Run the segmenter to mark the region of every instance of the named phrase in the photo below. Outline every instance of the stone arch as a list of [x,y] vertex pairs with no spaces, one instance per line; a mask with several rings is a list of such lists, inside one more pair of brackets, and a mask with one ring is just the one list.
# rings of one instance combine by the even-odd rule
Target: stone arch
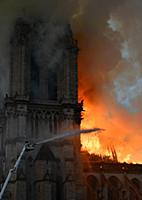
[[136,178],[132,178],[131,181],[134,186],[139,190],[141,189],[141,181],[140,180]]
[[120,188],[121,187],[121,183],[119,179],[120,178],[115,177],[117,176],[112,176],[110,177],[109,178],[109,183],[115,187]]
[[110,178],[109,176],[108,183],[109,181],[108,188],[108,199],[111,200],[119,200],[120,198],[120,192],[122,185],[122,184],[119,179],[115,176],[111,176]]
[[92,200],[99,200],[100,198],[100,184],[97,178],[93,175],[89,175],[87,178],[87,199]]
[[141,181],[140,180],[136,178],[132,178],[131,181],[131,187],[129,187],[130,196],[130,200],[138,200],[142,197],[141,194]]

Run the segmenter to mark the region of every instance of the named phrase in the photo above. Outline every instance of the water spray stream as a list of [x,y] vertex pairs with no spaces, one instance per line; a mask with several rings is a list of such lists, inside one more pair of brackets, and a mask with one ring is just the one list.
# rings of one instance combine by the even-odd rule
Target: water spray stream
[[22,159],[24,154],[27,151],[31,151],[35,149],[33,148],[37,145],[39,145],[54,141],[60,139],[66,138],[79,135],[82,133],[83,134],[94,132],[101,131],[105,130],[104,129],[96,128],[92,129],[88,129],[78,130],[67,132],[64,133],[48,139],[43,140],[39,142],[37,142],[33,144],[27,141],[22,150],[13,168],[9,170],[9,172],[7,176],[0,192],[0,200],[2,200],[4,193],[10,180],[13,173],[17,173],[16,172],[20,164],[21,160]]
[[96,128],[92,128],[94,129],[87,129],[72,131],[66,132],[62,134],[58,135],[54,137],[49,138],[36,143],[34,144],[37,145],[38,145],[50,142],[61,139],[75,136],[82,134],[80,133],[84,134],[94,132],[102,131],[105,129]]

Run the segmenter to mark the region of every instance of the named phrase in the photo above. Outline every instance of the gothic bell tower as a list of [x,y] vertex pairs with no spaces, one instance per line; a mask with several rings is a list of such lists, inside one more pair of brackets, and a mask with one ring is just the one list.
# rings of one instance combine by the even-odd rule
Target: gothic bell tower
[[[26,120],[24,124],[25,128],[25,133],[20,133],[19,129],[17,135],[12,134],[12,137],[37,137],[42,138],[43,136],[47,137],[58,132],[64,128],[74,127],[80,125],[80,108],[78,104],[77,77],[77,59],[78,49],[76,41],[73,38],[71,30],[69,25],[61,25],[61,33],[57,33],[57,37],[53,38],[53,43],[48,36],[52,36],[52,32],[50,30],[50,25],[46,22],[38,22],[30,21],[20,18],[16,21],[13,35],[11,41],[11,59],[10,82],[10,91],[9,95],[6,99],[6,107],[8,116],[12,114],[16,117],[23,112],[23,116]],[[48,29],[42,34],[38,33],[38,29],[43,28]],[[58,24],[53,24],[52,27],[53,31]],[[45,45],[47,50],[50,49],[46,54]],[[40,131],[40,126],[42,130],[42,134]],[[46,134],[44,135],[44,130],[46,130]],[[8,130],[7,135],[10,134]]]
[[[6,130],[4,138],[5,146],[6,170],[12,165],[26,140],[40,140],[52,137],[66,130],[79,128],[81,120],[81,112],[82,108],[78,101],[77,59],[78,51],[77,42],[73,39],[73,35],[70,26],[67,24],[44,22],[40,20],[29,20],[20,18],[15,22],[14,30],[11,40],[10,93],[5,99]],[[79,166],[78,162],[78,158],[80,147],[80,139],[77,137],[71,139],[67,139],[49,144],[48,147],[58,162],[58,166],[60,170],[60,181],[62,178],[63,186],[62,193],[57,198],[57,191],[56,184],[49,179],[45,179],[48,167],[54,165],[52,161],[50,162],[45,155],[43,160],[43,154],[46,154],[47,147],[42,147],[37,154],[32,157],[34,164],[33,171],[35,173],[31,179],[27,178],[26,173],[27,175],[26,169],[22,170],[23,178],[16,177],[15,182],[18,183],[16,187],[20,187],[13,198],[14,200],[19,198],[23,200],[40,199],[56,199],[79,200],[77,193],[79,183],[75,183],[76,172],[78,174],[77,166]],[[43,172],[43,176],[35,170],[39,167],[44,168]],[[57,175],[57,171],[52,169],[51,174]],[[25,186],[28,182],[31,191]],[[21,191],[25,195],[20,196]],[[41,184],[44,189],[40,190]],[[21,190],[25,187],[24,191]]]

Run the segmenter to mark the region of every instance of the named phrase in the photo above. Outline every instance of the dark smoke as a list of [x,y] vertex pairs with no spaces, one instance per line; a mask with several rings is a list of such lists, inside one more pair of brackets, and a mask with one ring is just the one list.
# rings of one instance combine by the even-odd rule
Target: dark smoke
[[[92,106],[95,119],[97,122],[96,126],[108,128],[109,132],[108,137],[116,146],[120,144],[129,146],[129,153],[133,154],[132,159],[141,160],[141,150],[138,150],[142,147],[141,125],[142,117],[141,113],[142,87],[142,66],[141,68],[142,60],[141,52],[142,29],[141,20],[142,22],[142,4],[141,0],[67,0],[52,0],[48,1],[42,0],[32,0],[28,1],[12,0],[4,0],[0,2],[0,11],[1,15],[0,20],[1,27],[0,32],[0,88],[1,96],[4,96],[8,89],[8,82],[9,70],[9,41],[13,28],[13,24],[17,17],[25,16],[29,19],[35,18],[35,16],[51,22],[62,21],[71,23],[75,34],[79,42],[80,51],[79,64],[79,84],[80,98],[85,98]],[[62,35],[62,28],[56,29],[57,32]],[[60,52],[56,52],[56,58],[61,57]],[[43,52],[42,51],[38,51],[39,55]],[[52,61],[56,63],[56,59]],[[101,113],[97,111],[101,109]],[[107,127],[103,127],[105,123]],[[49,50],[49,56],[51,53]],[[54,44],[54,39],[52,44]]]
[[[54,24],[59,21],[60,23],[62,20],[62,23],[69,22],[73,14],[76,12],[78,3],[74,0],[62,0],[58,1],[54,0],[50,1],[42,0],[32,0],[28,1],[28,0],[24,1],[14,0],[6,0],[0,2],[0,28],[1,26],[0,33],[0,104],[1,104],[5,95],[5,94],[9,92],[9,84],[8,80],[9,80],[10,58],[10,39],[12,34],[15,21],[18,17],[22,17],[26,18],[30,21],[37,19],[35,18],[40,19],[47,22],[45,26],[40,27],[39,31],[41,32],[40,35],[41,36],[43,31],[50,35],[50,40],[48,38],[48,44],[50,42],[49,49],[47,53],[49,53],[49,58],[51,54],[50,48],[52,48],[59,35],[63,36],[64,32],[62,25],[55,26]],[[43,39],[42,43],[46,44],[40,49],[39,47],[39,51],[37,54],[37,60],[39,56],[40,58],[41,51],[46,51],[47,49],[46,41],[47,43],[47,38],[41,38]],[[56,52],[56,59],[61,57],[61,52],[57,51],[59,52]],[[53,64],[51,63],[52,66],[56,61],[54,57],[54,60],[52,59]],[[51,34],[51,30],[55,33],[57,34]],[[50,27],[50,32],[49,30]]]
[[[84,35],[87,42],[89,44],[88,38],[93,36],[94,32],[98,32],[98,37],[102,37],[99,33],[102,31],[103,25],[108,16],[107,16],[112,7],[115,6],[117,1],[110,1],[108,5],[106,5],[105,1],[99,2],[100,1],[70,0],[62,0],[58,1],[54,0],[50,1],[42,0],[18,1],[20,0],[6,0],[0,2],[0,16],[1,14],[0,21],[1,26],[0,39],[0,68],[1,72],[0,75],[1,95],[3,96],[8,90],[8,81],[5,81],[5,79],[8,80],[9,72],[9,51],[10,49],[9,42],[13,29],[13,25],[17,17],[23,17],[21,16],[27,17],[30,21],[34,18],[42,18],[47,21],[54,22],[61,20],[67,22],[72,23],[73,28],[75,33],[78,34],[78,32],[85,33]],[[57,57],[60,57],[59,52],[57,52]],[[96,19],[94,21],[94,12]],[[83,48],[82,44],[80,42],[81,48]],[[46,27],[42,27],[43,30]],[[58,30],[53,31],[57,32]]]
[[88,1],[83,11],[78,20],[78,26],[80,26],[80,33],[78,29],[78,35],[80,39],[81,50],[79,62],[80,64],[80,98],[85,98],[86,103],[89,107],[91,119],[94,117],[94,123],[98,126],[103,127],[107,129],[107,135],[101,138],[103,144],[112,143],[116,146],[118,153],[129,155],[130,160],[142,161],[141,153],[142,139],[141,125],[142,115],[142,108],[141,104],[142,96],[142,62],[141,55],[142,27],[141,23],[142,17],[141,11],[142,7],[142,3],[140,0],[132,1],[134,0],[112,1],[99,1]]

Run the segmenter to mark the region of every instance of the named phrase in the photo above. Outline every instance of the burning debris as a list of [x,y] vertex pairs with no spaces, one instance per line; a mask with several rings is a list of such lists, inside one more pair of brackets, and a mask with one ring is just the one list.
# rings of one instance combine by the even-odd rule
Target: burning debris
[[89,153],[86,149],[86,151],[81,150],[83,151],[81,153],[85,155],[86,155],[87,159],[90,161],[101,163],[101,162],[108,163],[119,163],[118,158],[116,151],[114,147],[110,147],[107,154],[105,155],[97,153],[97,150],[96,153]]

